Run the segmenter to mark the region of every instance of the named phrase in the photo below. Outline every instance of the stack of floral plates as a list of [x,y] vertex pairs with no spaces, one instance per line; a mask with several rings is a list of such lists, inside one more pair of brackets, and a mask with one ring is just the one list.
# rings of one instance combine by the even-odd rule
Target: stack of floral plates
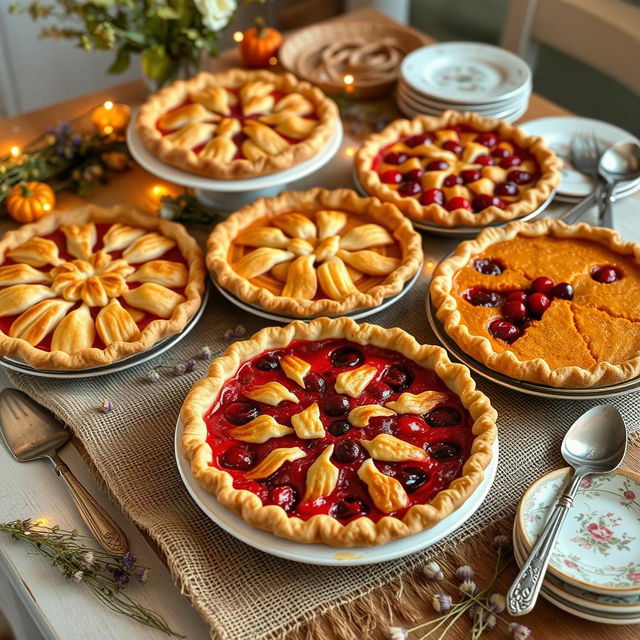
[[[592,621],[611,624],[629,624],[640,623],[640,555],[638,551],[640,543],[640,475],[620,468],[614,473],[587,477],[580,486],[577,496],[564,524],[554,550],[541,592],[542,596],[560,608],[572,614]],[[559,497],[570,470],[566,468],[548,473],[533,484],[524,495],[520,503],[514,525],[514,552],[520,567],[532,549],[547,518]]]
[[412,118],[419,114],[438,115],[449,108],[458,111],[471,111],[488,118],[498,118],[509,122],[517,120],[526,112],[532,87],[531,72],[527,64],[519,57],[501,48],[485,44],[466,42],[451,42],[422,47],[407,55],[402,62],[396,95],[398,106],[405,115]]

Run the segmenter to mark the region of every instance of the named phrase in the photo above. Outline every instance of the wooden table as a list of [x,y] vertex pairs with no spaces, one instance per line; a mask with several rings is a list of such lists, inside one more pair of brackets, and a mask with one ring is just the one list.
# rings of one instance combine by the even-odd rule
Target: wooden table
[[[39,640],[38,636],[65,640],[120,639],[129,636],[144,640],[166,637],[112,613],[97,603],[88,591],[66,583],[42,560],[28,555],[11,541],[0,539],[0,577],[4,571],[15,592],[10,592],[0,580],[0,602],[7,603],[6,609],[23,629],[17,640]],[[4,447],[0,447],[0,485],[3,496],[0,505],[1,521],[30,516],[48,516],[62,525],[84,529],[62,486],[44,461],[20,465],[12,460]],[[148,605],[162,612],[172,626],[192,640],[208,638],[208,630],[172,584],[169,574],[147,539],[129,523],[98,487],[73,443],[62,452],[62,457],[117,519],[143,560],[153,568],[153,579],[136,594]],[[144,100],[146,93],[141,80],[80,97],[63,103],[0,121],[0,154],[14,145],[22,145],[59,120],[68,120],[107,100],[135,105]],[[637,627],[618,627],[595,624],[567,614],[541,599],[533,613],[520,620],[533,629],[535,639],[633,640],[640,635]],[[177,189],[137,167],[115,178],[106,186],[98,188],[91,195],[91,202],[106,206],[125,201],[149,212],[157,208],[158,198],[152,191],[155,186],[163,184],[168,191],[178,193]],[[321,185],[329,188],[351,187],[350,161],[341,150],[329,166],[295,184],[299,188]],[[616,205],[623,235],[640,242],[640,230],[634,222],[633,210],[638,208],[639,198],[635,197]],[[524,121],[548,116],[567,115],[566,110],[533,93]],[[472,541],[461,548],[469,554],[468,560],[477,570],[479,584],[486,581],[491,568],[476,558]],[[390,19],[372,10],[362,10],[337,19],[385,21]],[[223,53],[214,63],[215,70],[240,64],[236,51]],[[58,200],[60,208],[68,208],[85,201],[73,194],[61,194]],[[626,462],[627,467],[640,469],[640,447],[632,447]],[[504,593],[516,574],[514,566],[500,578],[497,590]],[[38,629],[27,619],[18,617],[16,594],[26,606]],[[457,625],[446,638],[461,639],[469,637],[465,623]],[[489,638],[505,637],[504,626],[482,636]],[[342,148],[358,144],[347,135]],[[433,615],[427,603],[424,609],[426,619]],[[552,213],[562,208],[555,204],[548,210]],[[0,385],[7,384],[5,377],[0,375]]]

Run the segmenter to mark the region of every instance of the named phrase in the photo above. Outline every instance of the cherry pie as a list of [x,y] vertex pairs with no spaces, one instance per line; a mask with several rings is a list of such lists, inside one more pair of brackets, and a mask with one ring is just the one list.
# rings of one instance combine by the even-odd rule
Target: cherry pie
[[462,243],[453,255],[438,266],[431,284],[431,297],[446,331],[465,351],[489,367],[512,377],[559,387],[582,387],[608,384],[630,379],[640,374],[640,245],[623,241],[618,234],[608,229],[591,227],[583,223],[571,226],[555,220],[544,219],[532,224],[514,222],[501,229],[486,229],[475,240]]
[[318,89],[305,82],[299,81],[291,74],[275,74],[268,71],[252,71],[233,69],[222,73],[201,73],[187,81],[178,81],[154,95],[140,108],[136,123],[138,133],[147,148],[165,162],[191,172],[213,178],[243,178],[262,175],[288,168],[313,156],[323,147],[335,130],[338,113],[336,105]]
[[307,317],[325,314],[338,315],[357,309],[378,306],[383,300],[400,292],[407,281],[416,274],[422,263],[421,239],[397,208],[370,198],[360,198],[353,191],[313,189],[305,192],[285,192],[276,198],[262,199],[241,209],[216,227],[208,239],[207,263],[219,285],[244,301],[271,311],[298,317]]
[[159,340],[180,331],[200,306],[205,274],[202,252],[183,226],[120,206],[109,209],[88,206],[74,211],[54,214],[5,234],[0,241],[0,354],[42,369],[80,369],[106,364],[148,349]]
[[432,527],[462,504],[481,482],[496,434],[496,414],[486,397],[476,389],[466,367],[451,363],[442,348],[420,345],[401,329],[385,329],[344,318],[333,320],[323,318],[306,323],[296,322],[282,328],[266,328],[247,341],[233,345],[213,363],[208,375],[191,389],[180,413],[184,428],[181,444],[197,481],[250,524],[303,543],[321,542],[337,546],[376,545]]
[[363,188],[370,194],[397,205],[407,216],[418,221],[431,221],[444,226],[482,226],[495,221],[504,221],[523,216],[535,210],[550,197],[559,180],[560,160],[543,144],[542,139],[529,136],[520,129],[502,121],[483,118],[475,114],[446,111],[439,117],[419,116],[412,120],[397,120],[380,133],[369,137],[358,152],[355,163],[358,177]]

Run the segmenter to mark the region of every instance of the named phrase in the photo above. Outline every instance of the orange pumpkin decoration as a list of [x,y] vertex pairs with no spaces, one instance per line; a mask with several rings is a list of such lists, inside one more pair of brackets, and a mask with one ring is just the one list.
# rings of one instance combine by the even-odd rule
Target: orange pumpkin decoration
[[48,184],[40,182],[21,182],[12,188],[6,199],[6,205],[7,211],[12,218],[18,222],[23,223],[33,222],[49,214],[53,211],[55,204],[55,195],[53,190]]
[[255,26],[245,31],[240,46],[241,57],[246,65],[251,68],[266,68],[273,64],[271,59],[277,54],[282,42],[282,35],[275,29],[266,27],[263,18],[257,17],[255,20]]

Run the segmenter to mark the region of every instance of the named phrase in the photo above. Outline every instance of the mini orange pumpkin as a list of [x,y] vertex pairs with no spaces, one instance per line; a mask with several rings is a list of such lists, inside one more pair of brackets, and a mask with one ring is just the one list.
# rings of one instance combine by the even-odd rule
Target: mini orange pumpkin
[[245,31],[240,46],[241,57],[246,65],[251,68],[264,68],[268,67],[272,64],[271,59],[277,54],[282,42],[282,35],[275,29],[266,27],[262,17],[255,18],[255,26]]
[[49,214],[53,211],[55,204],[55,195],[53,190],[48,184],[40,182],[21,182],[12,188],[6,199],[6,205],[7,211],[12,218],[18,222],[23,223],[33,222]]

